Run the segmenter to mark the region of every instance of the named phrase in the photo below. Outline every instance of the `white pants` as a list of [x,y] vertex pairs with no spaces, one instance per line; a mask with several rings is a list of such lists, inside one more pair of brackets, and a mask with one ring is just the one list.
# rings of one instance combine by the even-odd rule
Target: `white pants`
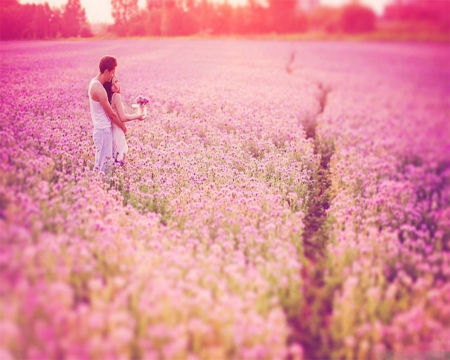
[[112,132],[111,128],[106,128],[104,129],[94,129],[93,134],[94,143],[96,148],[95,159],[95,168],[105,173],[109,173],[111,169],[112,165]]

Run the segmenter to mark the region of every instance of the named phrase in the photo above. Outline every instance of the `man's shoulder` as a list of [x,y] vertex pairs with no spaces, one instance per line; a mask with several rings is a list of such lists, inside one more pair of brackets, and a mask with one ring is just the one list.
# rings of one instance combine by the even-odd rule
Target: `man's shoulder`
[[99,92],[104,92],[106,91],[103,86],[99,81],[94,81],[96,82],[91,83],[91,91],[97,92],[101,91]]
[[102,85],[98,80],[94,78],[95,79],[92,79],[90,83],[92,87],[93,86],[98,85],[102,86]]

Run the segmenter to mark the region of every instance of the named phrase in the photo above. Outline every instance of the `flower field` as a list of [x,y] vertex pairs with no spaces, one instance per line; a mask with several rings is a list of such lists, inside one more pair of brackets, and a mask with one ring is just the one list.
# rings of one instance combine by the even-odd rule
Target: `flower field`
[[[170,40],[134,40],[30,42],[2,42],[0,49],[1,72],[0,115],[0,359],[10,359],[335,359],[445,359],[450,353],[450,56],[447,44],[347,43],[174,39]],[[127,123],[129,152],[125,166],[116,166],[107,177],[93,169],[94,149],[87,91],[89,80],[97,74],[99,60],[105,53],[116,56],[123,97],[127,111],[138,94],[150,97],[147,120]]]

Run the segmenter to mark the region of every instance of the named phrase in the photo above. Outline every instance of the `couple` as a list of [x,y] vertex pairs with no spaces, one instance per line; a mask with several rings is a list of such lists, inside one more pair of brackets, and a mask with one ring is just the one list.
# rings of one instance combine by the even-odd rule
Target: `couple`
[[133,120],[144,120],[146,115],[136,115],[126,114],[123,107],[118,79],[115,76],[115,71],[118,64],[117,59],[112,56],[105,56],[100,60],[99,67],[100,73],[90,81],[88,92],[91,116],[94,126],[93,137],[96,149],[95,158],[95,167],[105,173],[110,172],[111,161],[113,158],[117,161],[123,163],[126,154],[128,150],[125,134],[127,130],[124,123]]

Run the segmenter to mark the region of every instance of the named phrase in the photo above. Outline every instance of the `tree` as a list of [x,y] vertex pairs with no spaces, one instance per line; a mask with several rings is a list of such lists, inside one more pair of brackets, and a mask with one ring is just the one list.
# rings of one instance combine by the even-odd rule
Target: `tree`
[[341,17],[341,28],[344,32],[349,33],[357,33],[370,32],[375,29],[376,16],[373,10],[367,7],[355,3],[348,5],[343,7]]
[[249,33],[265,33],[269,31],[270,25],[268,22],[268,9],[260,4],[259,0],[248,0],[248,6],[245,7],[248,11],[248,15],[250,23],[250,28]]
[[16,39],[21,37],[22,28],[20,21],[20,14],[21,6],[17,0],[7,0],[3,2],[0,8],[0,38],[3,40]]
[[85,9],[81,5],[80,0],[68,0],[67,4],[63,7],[63,11],[61,19],[61,26],[60,30],[63,37],[76,37],[82,35],[82,30],[88,28],[89,28],[86,17]]
[[84,10],[78,15],[73,15],[73,4],[65,7],[66,16],[65,23],[61,22],[62,12],[59,8],[51,8],[48,3],[40,4],[21,4],[16,0],[2,0],[2,5],[0,8],[0,39],[4,40],[13,39],[37,39],[54,38],[60,35],[73,36],[66,34],[66,30],[74,21],[82,23],[90,30],[86,21]]
[[34,4],[29,4],[21,5],[16,1],[8,0],[1,3],[5,6],[0,7],[0,38],[5,40],[12,39],[35,39],[54,38],[57,34],[57,24],[53,21],[55,17],[55,11],[52,10],[47,3],[38,5]]
[[32,29],[33,38],[39,39],[43,39],[47,36],[49,21],[49,15],[46,11],[45,7],[43,6],[36,6],[34,11],[33,18],[32,22],[31,22],[30,26]]
[[173,31],[174,23],[174,13],[175,7],[176,5],[175,0],[163,0],[162,12],[161,23],[161,35],[165,36],[172,35],[176,35]]
[[223,4],[217,5],[215,13],[215,19],[214,23],[213,32],[219,34],[230,34],[231,30],[231,24],[233,20],[233,9],[229,3],[226,0]]
[[[299,20],[298,0],[268,0],[269,8],[269,15],[271,19],[271,29],[279,33],[284,33],[293,32],[299,30],[297,20]],[[301,24],[303,29],[304,25],[305,24]]]
[[314,10],[310,15],[310,25],[312,29],[325,31],[329,33],[333,33],[341,31],[341,15],[342,9],[339,8],[322,6]]
[[405,22],[411,22],[415,23],[420,22],[426,22],[433,25],[438,29],[444,32],[450,32],[450,0],[439,0],[435,1],[419,0],[402,1],[396,0],[384,8],[384,19]]
[[214,12],[214,9],[211,3],[206,0],[200,0],[200,3],[198,4],[198,8],[197,12],[199,17],[199,30],[203,33],[208,33],[208,34],[212,32],[213,25],[212,16]]
[[123,26],[127,24],[133,17],[137,15],[138,11],[138,0],[111,0],[112,8],[112,15],[117,26]]
[[150,11],[158,9],[161,9],[163,6],[163,0],[147,0],[147,9]]
[[51,38],[55,38],[60,35],[62,11],[60,8],[50,8],[46,2],[45,7],[46,5],[46,11],[49,12],[48,19],[48,23],[49,27],[47,35]]

